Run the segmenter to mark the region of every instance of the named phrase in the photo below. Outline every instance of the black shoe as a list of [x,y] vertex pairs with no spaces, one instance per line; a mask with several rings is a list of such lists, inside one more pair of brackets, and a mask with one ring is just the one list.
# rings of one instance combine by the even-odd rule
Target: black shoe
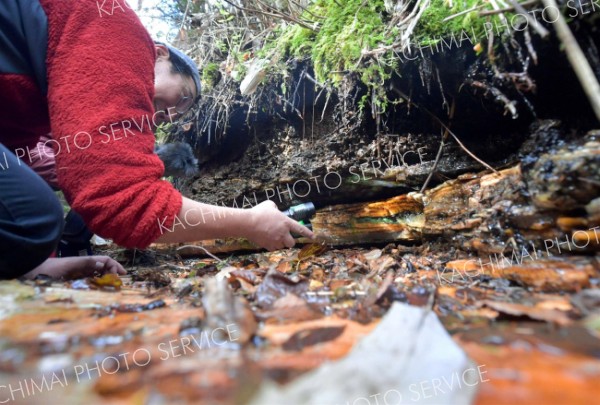
[[60,257],[86,256],[93,255],[90,240],[93,234],[87,227],[84,221],[79,214],[72,210],[67,215],[65,219],[65,224],[61,240],[57,249],[57,256]]

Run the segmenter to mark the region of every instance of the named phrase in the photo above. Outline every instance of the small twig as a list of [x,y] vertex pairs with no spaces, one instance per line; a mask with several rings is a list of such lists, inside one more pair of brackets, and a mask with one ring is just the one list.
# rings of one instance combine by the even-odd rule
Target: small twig
[[184,245],[179,247],[175,250],[178,252],[186,248],[196,249],[200,249],[201,250],[207,255],[221,263],[227,263],[211,253],[205,248],[201,246],[193,245]]
[[530,16],[521,4],[518,3],[514,0],[507,0],[519,13],[519,14],[524,16],[527,21],[529,25],[531,25],[540,36],[540,37],[545,38],[549,35],[549,31],[542,26],[537,20]]
[[[401,38],[401,42],[405,43],[410,44],[410,40],[409,39],[412,33],[421,17],[424,12],[428,7],[430,3],[429,0],[423,0],[419,2],[419,10],[416,16],[412,20],[406,30],[403,34]],[[403,47],[406,48],[406,46]]]
[[305,78],[306,78],[312,82],[316,85],[322,88],[329,90],[326,85],[323,84],[319,82],[315,79],[306,71],[304,71],[303,76]]
[[172,270],[181,271],[186,271],[190,270],[190,267],[188,266],[182,267],[184,266],[179,266],[174,264],[168,263],[164,263],[166,264],[163,264],[159,267],[164,267]]
[[369,50],[365,48],[361,50],[361,59],[364,55],[369,57],[377,55],[382,53],[386,53],[387,51],[394,50],[402,46],[404,44],[401,42],[396,42],[394,43],[386,46],[382,46],[378,48],[372,49],[374,50]]
[[538,63],[538,59],[537,54],[532,44],[531,40],[531,36],[529,32],[529,28],[527,27],[524,31],[524,37],[526,45],[528,52],[532,59],[534,64],[537,65]]
[[323,122],[325,113],[327,109],[327,108],[330,98],[331,93],[329,92],[327,92],[327,97],[325,103],[319,123]]
[[423,193],[426,189],[437,168],[438,165],[441,158],[442,152],[445,144],[444,139],[447,134],[446,132],[442,138],[442,139],[432,168],[419,193]]
[[402,20],[396,25],[401,26],[402,26],[409,22],[414,18],[416,14],[419,10],[420,1],[418,1],[411,11],[409,15]]
[[[420,191],[422,194],[426,189],[430,181],[433,176],[441,158],[442,153],[444,145],[448,135],[448,130],[445,130],[442,136],[441,142],[435,159],[434,164],[429,174]],[[456,101],[453,98],[452,104],[450,108],[450,112],[449,117],[451,119],[454,117]]]
[[469,80],[466,82],[475,87],[483,89],[487,92],[489,91],[495,98],[503,103],[505,111],[509,111],[513,119],[518,118],[518,112],[515,106],[515,101],[512,101],[506,96],[498,89],[492,86],[488,86],[480,81]]
[[223,0],[228,4],[240,10],[255,13],[261,14],[266,16],[278,18],[291,22],[298,24],[304,28],[309,29],[313,31],[317,31],[316,28],[304,22],[286,14],[280,12],[274,13],[269,12],[257,9],[251,9],[239,6],[235,4],[229,0]]
[[409,103],[422,110],[426,113],[442,126],[456,141],[463,150],[471,157],[483,166],[497,174],[498,174],[498,171],[472,153],[446,125],[434,114],[424,107],[420,106],[413,102],[409,100],[408,96],[398,89],[392,84],[392,89]]
[[[481,17],[485,16],[498,14],[508,12],[514,11],[516,9],[513,7],[506,7],[508,8],[504,8],[496,10],[488,10],[482,11],[477,14]],[[532,5],[536,4],[541,0],[529,0],[518,4],[523,7]]]
[[490,33],[488,40],[488,50],[487,48],[488,59],[496,77],[499,77],[500,73],[495,63],[495,58],[493,45],[494,43],[494,34],[493,29]]
[[190,0],[187,0],[186,2],[186,6],[184,14],[182,18],[181,24],[179,30],[179,32],[181,32],[185,23],[187,16],[189,10]]
[[[509,25],[507,20],[503,13],[504,12],[499,12],[499,17],[502,22],[508,27]],[[495,10],[500,10],[500,8],[497,3],[496,0],[489,0],[490,3]]]
[[289,1],[298,7],[303,11],[301,12],[306,12],[312,16],[319,19],[323,19],[327,18],[325,16],[321,16],[314,13],[308,8],[303,6],[299,3],[293,0],[287,0]]
[[[291,15],[286,14],[274,7],[264,3],[260,0],[253,0],[256,2],[260,5],[264,7],[268,10],[271,9],[275,16],[278,16],[283,19],[287,21],[293,22],[311,30],[315,31],[314,27],[312,27],[305,22],[298,19]],[[262,10],[256,10],[260,12]],[[266,11],[265,14],[266,16]]]
[[449,16],[443,19],[442,22],[446,22],[451,20],[455,18],[471,12],[481,8],[485,6],[485,4],[481,4],[483,5],[475,6],[471,8]]
[[600,186],[600,181],[588,178],[582,177],[578,177],[579,180],[587,183],[592,184],[596,186]]
[[[448,129],[448,132],[455,140],[464,151],[475,160],[485,167],[492,171],[496,174],[500,173],[499,172],[491,166],[479,158],[467,149],[465,146],[453,132]],[[438,118],[439,123],[446,128],[448,128],[441,122]]]

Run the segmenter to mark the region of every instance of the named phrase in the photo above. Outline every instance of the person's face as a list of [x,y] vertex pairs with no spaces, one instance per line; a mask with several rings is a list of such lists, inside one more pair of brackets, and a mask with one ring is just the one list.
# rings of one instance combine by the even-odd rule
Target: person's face
[[164,45],[156,44],[157,59],[155,65],[155,94],[153,99],[155,110],[155,121],[159,124],[173,121],[180,115],[186,112],[192,100],[196,98],[196,91],[194,82],[192,78],[181,74],[172,72],[172,64],[169,58],[169,51]]

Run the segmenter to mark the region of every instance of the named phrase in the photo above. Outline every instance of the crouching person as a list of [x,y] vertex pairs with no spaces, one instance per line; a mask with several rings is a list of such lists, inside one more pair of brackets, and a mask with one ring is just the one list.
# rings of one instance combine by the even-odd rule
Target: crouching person
[[[102,256],[55,258],[47,258],[55,247],[63,227],[60,207],[49,187],[43,186],[41,178],[18,163],[6,149],[14,151],[34,148],[43,134],[51,134],[56,149],[55,167],[58,184],[69,204],[93,233],[128,248],[146,248],[152,243],[177,243],[228,237],[245,237],[258,246],[271,250],[292,247],[295,242],[291,233],[313,238],[312,232],[279,211],[273,202],[268,201],[249,209],[223,208],[184,198],[169,182],[162,180],[166,169],[154,150],[155,139],[148,117],[158,124],[186,113],[200,95],[200,77],[197,67],[191,59],[173,47],[153,41],[133,11],[127,8],[108,16],[99,15],[96,0],[12,0],[0,3],[0,138],[12,166],[0,176],[0,243],[1,249],[0,276],[5,278],[43,274],[59,277],[77,270],[124,273],[124,269],[113,260]],[[186,226],[176,226],[181,218],[186,219]]]
[[59,259],[50,257],[57,247],[63,231],[63,210],[53,191],[47,183],[0,143],[0,278],[5,279],[22,277],[33,278],[39,274],[45,274],[56,278],[76,274],[88,274],[109,272],[125,274],[125,271],[120,264],[106,256],[92,256],[84,258],[75,258]]

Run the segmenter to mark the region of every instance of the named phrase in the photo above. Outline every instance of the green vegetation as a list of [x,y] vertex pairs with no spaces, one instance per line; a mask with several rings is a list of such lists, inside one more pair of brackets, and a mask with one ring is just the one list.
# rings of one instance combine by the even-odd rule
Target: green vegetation
[[[427,45],[439,42],[441,38],[450,37],[460,37],[463,30],[470,36],[480,40],[486,38],[485,28],[484,23],[491,23],[492,27],[501,25],[500,19],[497,15],[485,17],[479,17],[477,12],[487,9],[482,6],[490,4],[481,0],[465,0],[461,1],[453,0],[451,8],[447,0],[431,0],[431,4],[424,12],[416,28],[414,35],[413,42],[419,45]],[[478,7],[477,9],[465,14],[445,22],[443,20],[448,17],[473,8]],[[505,13],[508,17],[511,13]],[[496,34],[495,28],[493,33]]]
[[[268,44],[266,49],[276,48],[286,55],[301,58],[310,58],[313,64],[317,80],[339,86],[344,73],[356,72],[369,91],[360,102],[361,110],[370,99],[375,105],[375,111],[383,111],[389,102],[382,85],[403,62],[402,58],[391,50],[379,52],[372,56],[365,56],[363,52],[386,48],[399,41],[401,33],[396,25],[390,24],[393,16],[385,10],[384,0],[315,0],[302,16],[304,20],[314,22],[315,31],[298,25],[289,25],[281,30],[274,44]],[[432,0],[422,15],[412,35],[411,44],[418,46],[435,45],[444,38],[452,37],[456,44],[464,45],[461,38],[470,40],[465,42],[469,45],[485,38],[485,22],[500,23],[497,16],[479,17],[478,12],[483,9],[484,0],[455,0],[451,3],[447,0]],[[443,20],[448,17],[474,7],[481,7],[445,22]]]
[[[407,0],[402,11],[392,8],[399,6],[399,2],[383,0],[311,0],[307,2],[281,2],[274,0],[249,1],[244,3],[245,12],[223,1],[209,2],[201,1],[203,10],[211,16],[211,27],[227,34],[216,34],[204,28],[198,31],[203,45],[201,56],[203,66],[202,83],[207,92],[211,91],[222,77],[238,82],[244,78],[250,66],[257,60],[266,60],[267,77],[279,76],[282,94],[286,97],[289,85],[289,58],[306,59],[313,68],[316,81],[330,87],[342,88],[343,79],[358,80],[366,89],[358,103],[361,112],[370,109],[375,117],[387,109],[392,100],[387,97],[388,84],[393,74],[402,75],[402,65],[406,62],[460,47],[485,58],[487,46],[486,23],[491,23],[494,28],[494,46],[500,46],[499,36],[504,29],[499,14],[479,17],[479,12],[493,8],[487,0]],[[308,3],[307,9],[299,6]],[[511,13],[504,13],[509,20]],[[178,0],[180,6],[185,4]]]
[[203,87],[203,90],[208,91],[212,90],[219,80],[220,77],[219,64],[215,63],[208,63],[202,70],[201,83]]
[[[324,19],[316,20],[318,24],[318,32],[296,25],[289,26],[285,29],[278,41],[278,46],[284,53],[298,57],[310,56],[314,65],[316,79],[322,82],[331,81],[334,85],[339,84],[341,73],[352,71],[363,73],[360,64],[362,49],[372,49],[382,45],[389,45],[393,40],[392,36],[386,36],[385,12],[382,0],[370,1],[366,2],[362,0],[349,0],[341,2],[334,0],[316,0],[310,8],[311,14],[305,13],[307,18],[316,15],[324,16]],[[376,69],[371,68],[368,77],[370,83]],[[377,73],[384,74],[382,69]]]

